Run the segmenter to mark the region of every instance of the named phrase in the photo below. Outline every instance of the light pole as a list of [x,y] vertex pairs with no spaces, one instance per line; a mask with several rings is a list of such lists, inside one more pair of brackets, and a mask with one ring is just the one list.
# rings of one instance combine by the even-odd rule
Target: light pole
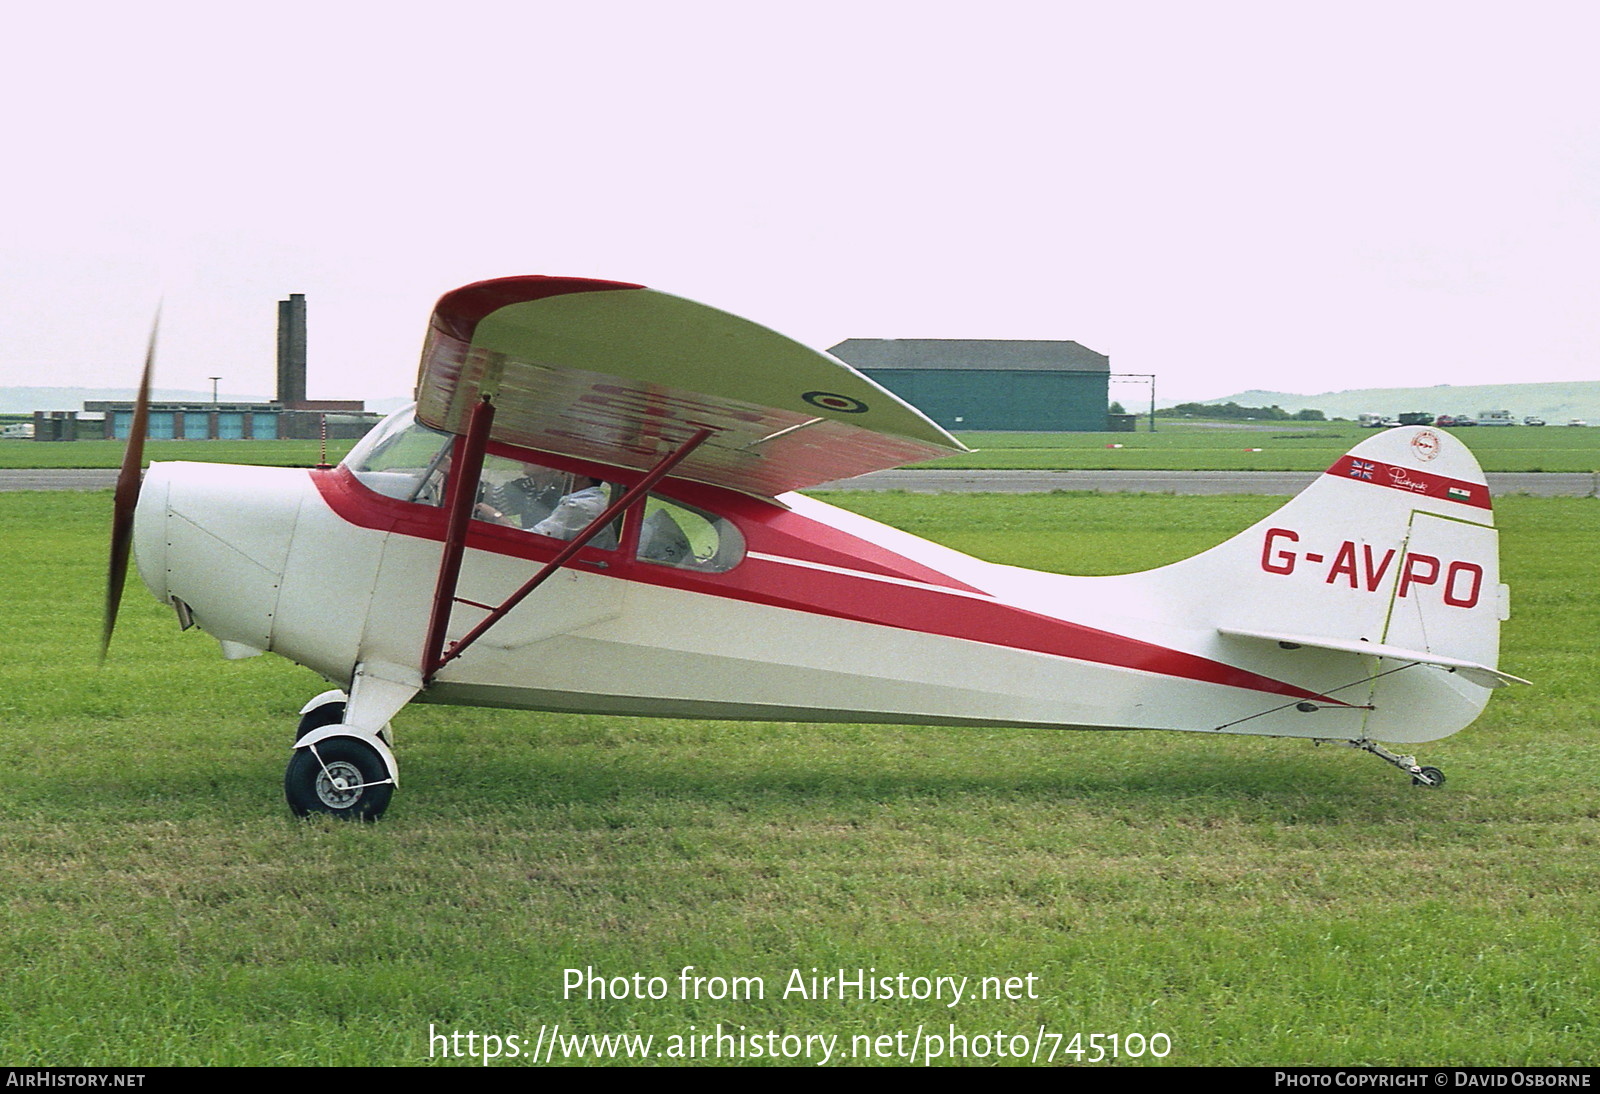
[[1156,401],[1155,384],[1156,374],[1113,373],[1109,375],[1115,380],[1120,379],[1124,382],[1137,383],[1148,383],[1150,390],[1150,432],[1156,432]]
[[218,401],[218,381],[222,378],[219,376],[213,376],[208,378],[211,380],[213,387],[213,402],[215,405]]

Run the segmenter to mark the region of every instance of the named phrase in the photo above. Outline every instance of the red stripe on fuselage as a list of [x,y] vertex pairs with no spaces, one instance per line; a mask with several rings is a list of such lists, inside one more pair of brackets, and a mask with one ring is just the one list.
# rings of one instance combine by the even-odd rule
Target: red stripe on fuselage
[[1042,614],[983,597],[883,581],[864,574],[844,574],[750,559],[738,569],[751,568],[754,581],[748,585],[693,589],[745,601],[928,634],[1051,655],[1120,668],[1281,695],[1291,698],[1339,702],[1305,689],[1220,662]]
[[[674,482],[671,495],[726,515],[735,511],[750,552],[775,558],[748,557],[728,572],[712,574],[643,562],[598,549],[586,549],[578,558],[608,562],[607,577],[842,619],[1299,699],[1340,702],[1303,688],[1210,659],[1075,623],[994,600],[982,591],[841,530],[774,505],[712,487]],[[359,526],[436,541],[444,540],[444,514],[436,509],[383,497],[365,489],[346,467],[311,474],[326,503],[342,518]],[[468,548],[540,562],[548,561],[561,548],[561,541],[476,521],[468,535]]]
[[[734,491],[681,480],[669,480],[659,492],[687,504],[726,516],[737,524],[752,551],[972,592],[981,591],[933,568],[827,524],[801,517],[779,504]],[[441,510],[381,496],[363,486],[348,468],[343,466],[312,474],[319,490],[332,509],[349,522],[364,527],[443,541],[445,524]],[[469,530],[469,547],[544,563],[561,547],[559,542],[511,528],[478,522]],[[491,443],[489,453],[628,485],[639,479],[640,473]]]

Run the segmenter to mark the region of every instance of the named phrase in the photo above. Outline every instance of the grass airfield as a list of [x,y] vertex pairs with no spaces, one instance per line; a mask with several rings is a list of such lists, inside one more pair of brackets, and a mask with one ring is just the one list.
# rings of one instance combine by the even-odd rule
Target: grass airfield
[[[1504,575],[1514,593],[1500,664],[1537,686],[1501,689],[1478,724],[1419,753],[1450,777],[1442,790],[1424,791],[1373,757],[1302,742],[1138,734],[636,720],[413,706],[396,723],[404,786],[377,826],[292,821],[280,794],[295,712],[323,683],[277,657],[229,663],[131,581],[109,666],[95,669],[108,495],[0,495],[0,978],[0,1064],[140,1066],[171,1064],[407,1065],[452,1062],[429,1031],[521,1036],[523,1053],[552,1025],[564,1036],[650,1034],[654,1063],[676,1063],[671,1039],[714,1032],[838,1037],[830,1062],[862,1064],[852,1037],[967,1036],[968,1063],[1030,1063],[994,1050],[1023,1036],[1067,1064],[1091,1061],[1090,1034],[1118,1035],[1116,1063],[1156,1064],[1593,1064],[1600,1037],[1600,799],[1596,793],[1600,606],[1593,561],[1600,511],[1595,499],[1499,499]],[[1116,495],[935,496],[856,494],[828,499],[986,558],[1075,573],[1108,573],[1155,566],[1215,544],[1278,506],[1278,499]],[[792,974],[844,970],[878,976],[1030,977],[1037,998],[941,1000],[783,998]],[[562,998],[566,968],[663,979],[665,999]],[[701,976],[760,978],[763,999],[683,998],[678,975],[689,965]],[[1157,1033],[1171,1040],[1163,1060],[1148,1049]]]

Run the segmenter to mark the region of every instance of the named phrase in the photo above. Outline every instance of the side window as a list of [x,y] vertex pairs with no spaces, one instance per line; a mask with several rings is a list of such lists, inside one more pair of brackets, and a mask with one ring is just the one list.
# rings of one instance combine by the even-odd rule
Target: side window
[[[491,455],[485,457],[474,515],[477,519],[562,540],[572,540],[605,510],[621,488],[588,476],[554,469],[535,463]],[[604,549],[614,549],[617,544],[616,528],[608,528],[594,537],[589,544]]]
[[721,572],[730,569],[742,559],[744,552],[743,538],[733,524],[725,519],[652,494],[647,499],[639,537],[638,558],[642,561],[707,572]]

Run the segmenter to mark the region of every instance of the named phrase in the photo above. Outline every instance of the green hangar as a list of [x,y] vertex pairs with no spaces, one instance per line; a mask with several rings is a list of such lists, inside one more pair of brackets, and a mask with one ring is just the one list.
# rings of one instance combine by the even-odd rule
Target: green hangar
[[945,429],[960,431],[1106,431],[1110,358],[1072,341],[919,339],[848,339],[828,351],[920,409]]

